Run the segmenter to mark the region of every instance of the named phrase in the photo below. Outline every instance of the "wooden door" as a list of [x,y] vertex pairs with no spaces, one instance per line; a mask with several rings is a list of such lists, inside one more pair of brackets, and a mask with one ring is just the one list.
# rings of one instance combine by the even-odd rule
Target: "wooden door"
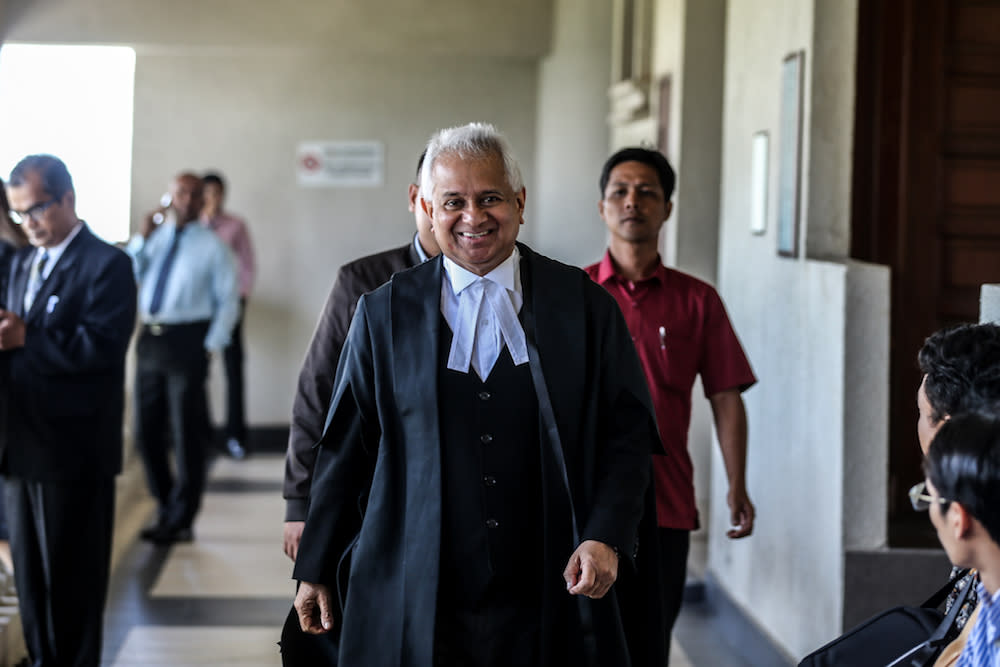
[[953,323],[978,320],[979,285],[1000,282],[1000,0],[874,0],[859,3],[859,12],[852,257],[887,265],[892,269],[890,428],[890,542],[900,546],[934,541],[925,517],[915,518],[904,497],[908,487],[922,477],[915,428],[916,418],[915,395],[920,379],[915,356],[924,339],[935,330]]

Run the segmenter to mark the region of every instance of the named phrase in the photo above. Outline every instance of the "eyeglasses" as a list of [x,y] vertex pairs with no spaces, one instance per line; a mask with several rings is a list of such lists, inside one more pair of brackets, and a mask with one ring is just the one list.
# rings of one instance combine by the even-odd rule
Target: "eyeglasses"
[[952,501],[940,497],[936,498],[926,493],[926,482],[921,482],[911,487],[908,493],[912,508],[916,511],[928,511],[932,503],[936,502],[940,504],[945,505]]
[[58,203],[59,199],[52,199],[45,202],[40,202],[35,204],[24,211],[17,211],[11,210],[10,215],[14,222],[18,224],[24,224],[31,220],[39,223],[46,210],[54,204]]

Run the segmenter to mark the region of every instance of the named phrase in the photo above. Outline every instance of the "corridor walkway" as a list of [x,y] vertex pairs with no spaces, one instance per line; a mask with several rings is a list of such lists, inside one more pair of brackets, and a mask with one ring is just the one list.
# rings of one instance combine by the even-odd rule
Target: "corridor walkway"
[[291,562],[281,551],[281,531],[284,507],[281,498],[282,457],[275,455],[252,457],[242,462],[219,458],[213,465],[203,507],[195,525],[195,542],[160,548],[137,540],[129,549],[114,573],[107,607],[103,664],[118,667],[227,665],[249,667],[281,665],[277,644],[280,628],[294,596],[294,583],[290,580]]
[[[271,667],[280,664],[277,643],[281,625],[293,599],[294,585],[290,578],[291,564],[281,550],[281,528],[284,508],[281,499],[282,456],[273,454],[253,456],[241,463],[219,458],[213,465],[203,507],[195,526],[195,542],[164,548],[137,541],[129,546],[113,576],[107,609],[103,665],[115,667],[161,666],[210,666]],[[699,659],[698,665],[688,659],[678,641],[674,640],[671,667],[743,667],[753,664],[729,652],[713,633],[701,612],[696,607],[683,613],[677,628]]]

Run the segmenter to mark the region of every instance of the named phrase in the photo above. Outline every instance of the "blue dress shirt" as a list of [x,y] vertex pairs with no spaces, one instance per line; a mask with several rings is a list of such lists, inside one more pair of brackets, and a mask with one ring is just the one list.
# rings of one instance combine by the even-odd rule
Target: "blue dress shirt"
[[238,276],[235,261],[230,250],[211,230],[193,222],[187,224],[183,231],[166,285],[160,309],[155,316],[150,314],[150,305],[157,280],[168,250],[177,231],[175,224],[168,220],[155,229],[146,240],[139,234],[132,238],[125,249],[132,258],[139,289],[139,313],[143,323],[179,324],[200,321],[211,321],[204,345],[208,351],[220,351],[228,344],[240,310]]
[[959,667],[1000,667],[1000,590],[991,596],[980,581],[978,587],[980,610],[958,662]]

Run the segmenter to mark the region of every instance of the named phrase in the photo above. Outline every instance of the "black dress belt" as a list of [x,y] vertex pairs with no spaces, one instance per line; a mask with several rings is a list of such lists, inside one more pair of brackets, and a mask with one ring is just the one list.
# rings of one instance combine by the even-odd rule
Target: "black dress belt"
[[201,320],[197,321],[180,323],[143,323],[141,330],[143,334],[148,334],[154,336],[162,336],[168,334],[207,328],[210,324],[210,320]]

